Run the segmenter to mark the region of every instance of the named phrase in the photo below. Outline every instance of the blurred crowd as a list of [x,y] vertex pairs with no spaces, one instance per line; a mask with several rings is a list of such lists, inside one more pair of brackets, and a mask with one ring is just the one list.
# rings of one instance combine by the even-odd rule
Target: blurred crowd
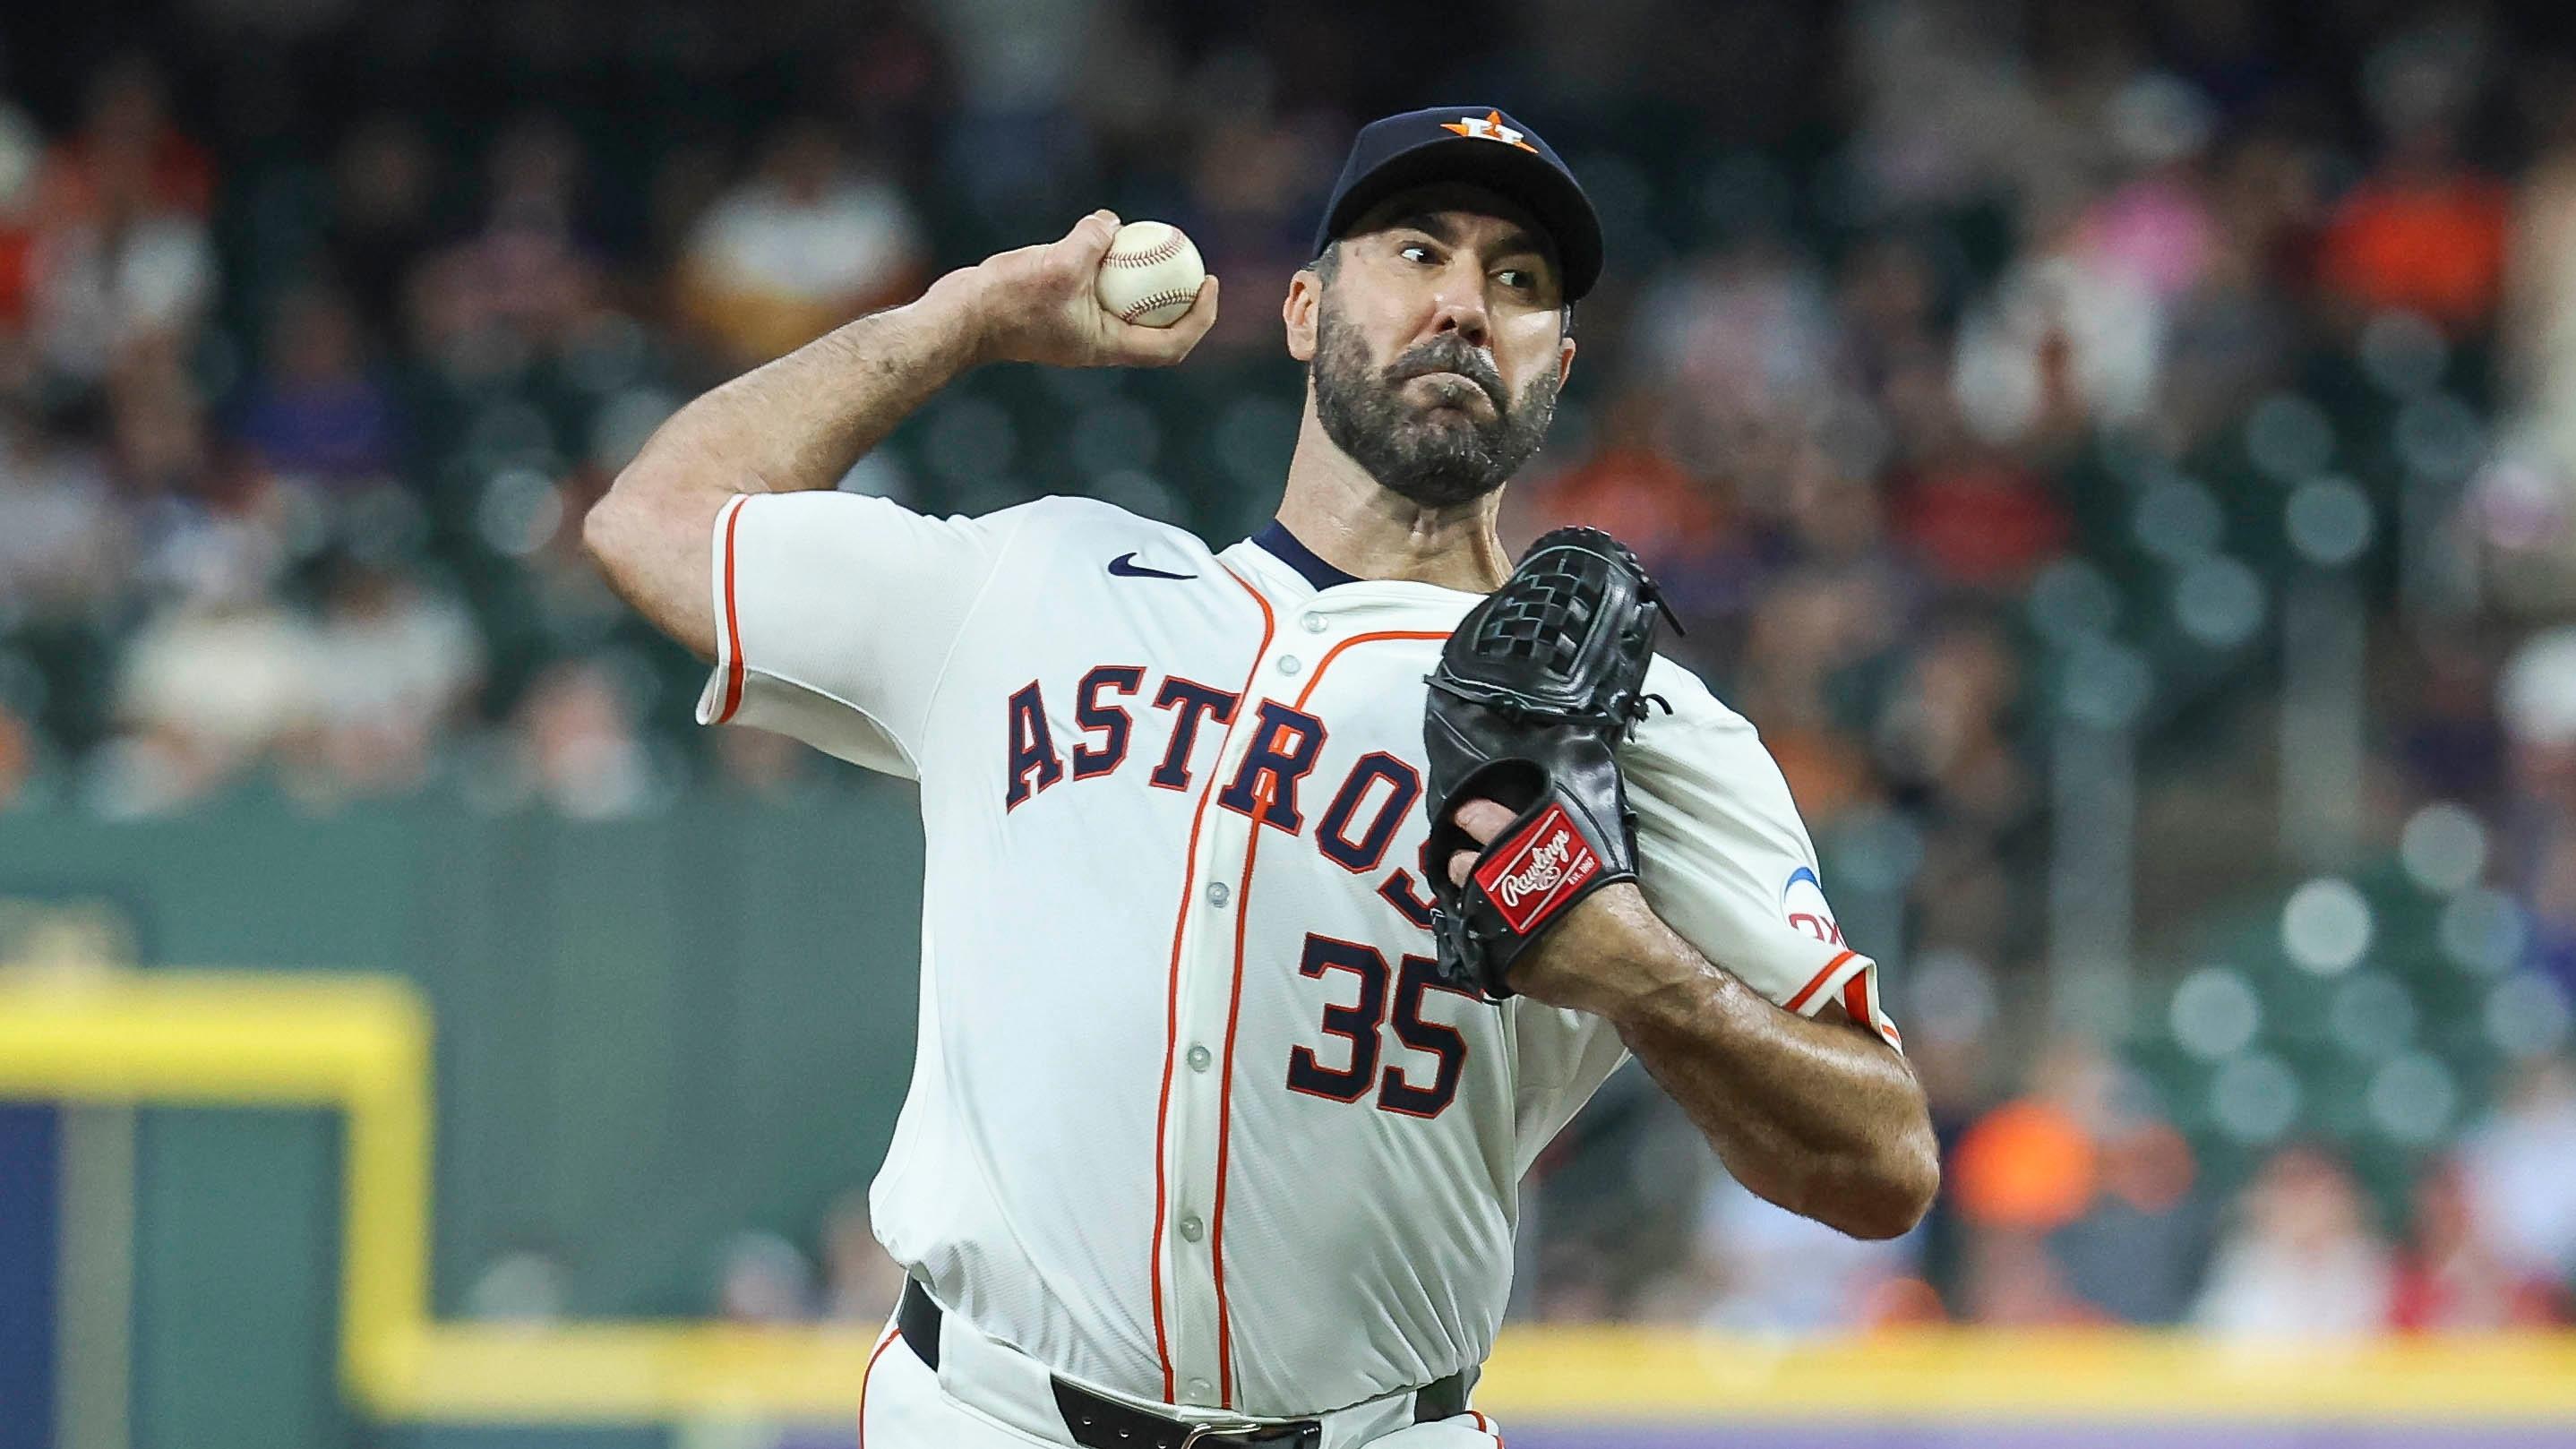
[[[992,251],[1050,237],[1096,204],[1180,223],[1228,281],[1229,309],[1199,356],[1168,378],[972,379],[844,484],[973,512],[1045,491],[1085,490],[1232,539],[1266,511],[1297,397],[1271,312],[1355,124],[1440,98],[1499,98],[1565,152],[1606,213],[1610,274],[1574,321],[1583,352],[1553,441],[1508,500],[1511,541],[1578,519],[1637,542],[1691,624],[1682,652],[1765,734],[1817,836],[1853,936],[1879,953],[1951,1150],[1946,1202],[1910,1239],[1858,1245],[1769,1210],[1729,1183],[1650,1087],[1623,1077],[1541,1166],[1517,1311],[1809,1332],[1888,1322],[2183,1322],[2245,1332],[2470,1328],[2564,1320],[2576,1256],[2576,1088],[2565,1041],[2576,968],[2576,635],[2549,627],[2576,595],[2576,70],[2557,23],[2517,8],[2366,3],[1508,0],[1477,15],[1153,0],[938,0],[829,6],[176,0],[99,21],[0,17],[0,805],[150,818],[260,788],[318,810],[445,790],[485,808],[636,817],[683,789],[828,790],[834,771],[768,737],[685,727],[696,667],[644,636],[579,556],[577,520],[655,425],[693,392]],[[2275,955],[2175,985],[2141,966],[2125,1024],[2061,1009],[2050,881],[2068,802],[2064,720],[2113,729],[2135,759],[2136,963],[2199,964],[2204,922],[2296,884]],[[2369,1118],[2347,1132],[2255,1024],[2281,972],[2378,1001],[2463,990],[2487,1008],[2456,1041],[2415,1005],[2367,1061]],[[749,1237],[722,1249],[721,1308],[745,1318],[881,1314],[887,1284],[845,1202],[809,1246]],[[2316,835],[2267,806],[2276,779],[2332,757],[2337,698],[2357,756]],[[551,1267],[521,1254],[482,1275],[491,1313],[544,1314]],[[2432,943],[2410,957],[2362,880],[2399,857]],[[2347,629],[2365,669],[2309,688],[2292,617]],[[2310,950],[2359,909],[2361,945]]]

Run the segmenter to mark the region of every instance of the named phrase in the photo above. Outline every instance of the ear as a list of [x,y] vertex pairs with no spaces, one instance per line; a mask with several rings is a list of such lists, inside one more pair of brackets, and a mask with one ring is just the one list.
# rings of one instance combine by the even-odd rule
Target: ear
[[1560,391],[1569,378],[1572,364],[1577,348],[1576,340],[1571,336],[1561,337],[1559,360],[1559,384]]
[[1283,304],[1282,314],[1288,351],[1291,357],[1300,362],[1311,362],[1316,352],[1317,322],[1322,284],[1320,276],[1311,268],[1300,268],[1292,277]]

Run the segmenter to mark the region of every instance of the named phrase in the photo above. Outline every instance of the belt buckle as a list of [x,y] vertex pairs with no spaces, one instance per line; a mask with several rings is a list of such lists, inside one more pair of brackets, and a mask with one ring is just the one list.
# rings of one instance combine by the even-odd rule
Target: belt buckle
[[1210,1421],[1192,1425],[1179,1445],[1179,1449],[1198,1449],[1202,1444],[1211,1445],[1232,1442],[1247,1442],[1256,1436],[1270,1432],[1270,1426],[1246,1420],[1234,1422]]

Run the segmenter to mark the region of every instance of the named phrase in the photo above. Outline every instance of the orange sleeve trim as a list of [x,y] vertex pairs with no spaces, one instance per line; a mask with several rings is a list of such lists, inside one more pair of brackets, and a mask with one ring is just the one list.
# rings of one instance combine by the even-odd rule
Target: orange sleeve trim
[[1839,953],[1808,982],[1783,1003],[1784,1009],[1799,1013],[1838,970],[1859,953],[1853,950],[1847,949]]
[[721,724],[728,722],[736,712],[742,699],[745,682],[745,668],[740,637],[735,582],[735,544],[740,514],[746,500],[738,497],[727,510],[723,570],[727,666],[724,697],[714,722]]

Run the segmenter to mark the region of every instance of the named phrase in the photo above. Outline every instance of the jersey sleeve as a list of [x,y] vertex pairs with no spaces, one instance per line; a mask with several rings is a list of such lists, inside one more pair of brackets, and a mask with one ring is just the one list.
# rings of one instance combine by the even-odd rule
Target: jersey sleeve
[[1811,1017],[1832,1002],[1901,1050],[1901,1037],[1882,1004],[1876,962],[1846,943],[1824,893],[1814,851],[1781,772],[1751,725],[1722,706],[1687,672],[1668,664],[1648,684],[1672,700],[1673,715],[1648,718],[1620,758],[1638,825],[1640,887],[1660,917],[1704,955],[1785,1009]]
[[949,655],[1025,513],[1017,508],[983,518],[924,516],[883,498],[838,491],[739,496],[718,513],[712,537],[717,659],[696,708],[700,724],[743,724],[785,734],[864,767],[916,779],[925,720]]

